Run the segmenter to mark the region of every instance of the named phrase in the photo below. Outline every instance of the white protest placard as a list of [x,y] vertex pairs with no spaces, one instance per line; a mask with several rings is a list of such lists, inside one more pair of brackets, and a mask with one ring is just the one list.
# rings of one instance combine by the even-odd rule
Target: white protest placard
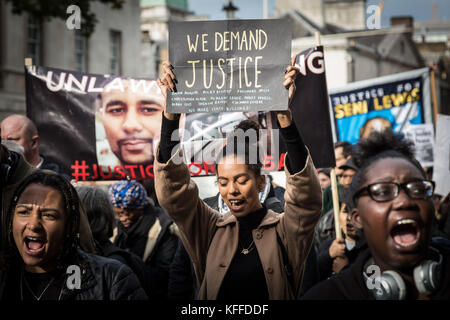
[[431,123],[415,125],[409,125],[404,131],[406,137],[414,143],[415,147],[415,157],[420,163],[423,167],[432,167],[434,158],[433,154],[434,148],[434,129]]
[[446,115],[439,114],[437,119],[436,134],[435,150],[434,155],[435,163],[434,161],[433,179],[436,183],[436,188],[435,193],[440,195],[445,196],[450,192],[450,116]]

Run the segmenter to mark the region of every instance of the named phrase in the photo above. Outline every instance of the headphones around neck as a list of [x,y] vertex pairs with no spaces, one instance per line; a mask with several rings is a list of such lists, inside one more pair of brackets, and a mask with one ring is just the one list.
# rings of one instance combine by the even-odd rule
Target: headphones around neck
[[[375,271],[369,267],[374,266],[373,258],[370,258],[364,267],[363,274],[368,289],[372,293],[376,300],[404,300],[406,297],[406,287],[405,282],[398,272],[392,270],[388,270],[381,273],[381,275],[373,274],[370,277],[366,272],[366,270]],[[429,295],[437,289],[441,276],[441,267],[443,258],[437,249],[430,247],[430,251],[436,255],[437,260],[432,260],[426,259],[422,261],[414,268],[413,275],[415,285],[418,291],[423,294]]]

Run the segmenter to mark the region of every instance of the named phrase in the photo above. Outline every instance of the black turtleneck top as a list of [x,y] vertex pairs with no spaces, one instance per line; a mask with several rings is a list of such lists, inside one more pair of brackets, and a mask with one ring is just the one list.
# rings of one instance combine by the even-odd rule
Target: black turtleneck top
[[[267,209],[264,207],[243,217],[238,219],[239,237],[238,247],[222,283],[217,299],[220,300],[228,300],[232,299],[241,300],[268,300],[269,296],[263,268],[255,245],[253,242],[252,230],[257,228],[267,213]],[[285,142],[288,153],[287,164],[289,171],[293,174],[300,172],[305,166],[308,154],[307,150],[294,122],[290,126],[285,128],[280,128],[280,132]],[[171,157],[171,153],[180,141],[171,141],[171,135],[179,126],[179,119],[173,120],[169,120],[163,115],[161,134],[160,151],[158,161],[165,164]],[[241,253],[243,248],[248,248],[249,252],[248,254]]]
[[[217,299],[220,300],[228,300],[232,299],[241,300],[268,300],[268,291],[263,268],[255,245],[253,241],[252,230],[256,229],[263,219],[268,210],[264,207],[254,212],[250,213],[244,217],[238,218],[239,234],[239,240],[237,249],[231,263],[223,280]],[[243,248],[248,248],[249,252],[247,255],[241,252]]]

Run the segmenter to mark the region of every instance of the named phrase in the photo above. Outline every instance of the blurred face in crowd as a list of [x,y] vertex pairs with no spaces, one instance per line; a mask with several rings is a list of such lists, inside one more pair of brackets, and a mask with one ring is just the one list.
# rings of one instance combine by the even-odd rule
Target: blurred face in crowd
[[144,209],[130,209],[124,208],[114,207],[114,210],[120,222],[122,223],[123,227],[127,228],[131,227],[134,223],[138,221],[138,220],[143,214],[144,213]]
[[29,132],[26,129],[26,122],[23,117],[17,115],[13,115],[4,119],[1,123],[1,138],[4,140],[8,140],[12,141],[16,143],[24,148],[24,155],[29,162],[32,158],[33,153],[38,147],[38,135],[30,136]]
[[318,175],[320,183],[322,190],[323,190],[330,185],[331,182],[330,177],[322,172],[319,172]]
[[357,238],[357,234],[356,229],[352,223],[348,209],[345,203],[344,202],[341,206],[339,215],[341,228],[346,236],[346,238],[348,238],[355,241]]
[[19,199],[14,211],[12,231],[15,244],[24,262],[27,271],[38,273],[47,272],[53,269],[56,265],[56,259],[61,252],[63,247],[67,218],[62,194],[54,188],[36,183],[32,183],[24,190]]
[[112,151],[119,159],[124,164],[145,164],[152,163],[154,159],[153,149],[156,144],[155,140],[159,140],[159,134],[161,125],[162,107],[159,102],[159,98],[155,92],[146,92],[143,90],[132,90],[130,80],[122,79],[123,91],[115,87],[107,92],[105,89],[102,95],[102,119],[107,137]]
[[243,160],[239,160],[234,154],[223,158],[217,167],[217,178],[220,194],[234,216],[238,217],[242,217],[263,207],[262,206],[259,200],[259,192],[265,188],[265,179],[263,175],[257,177],[253,171],[245,164]]
[[[356,199],[357,208],[353,216],[355,226],[362,228],[375,262],[383,271],[389,269],[405,269],[413,267],[425,255],[431,236],[431,226],[434,210],[434,206],[431,198],[427,197],[416,199],[407,194],[404,189],[400,189],[398,195],[391,200],[382,202],[376,201],[365,191]],[[407,182],[417,182],[425,179],[420,170],[407,160],[400,158],[382,158],[371,164],[362,180],[362,187],[381,182],[394,182],[399,184]],[[373,188],[378,196],[383,197],[390,191],[385,187]],[[422,193],[418,187],[417,192]]]
[[347,188],[350,186],[354,176],[356,173],[356,171],[354,169],[348,168],[344,170],[343,171],[340,177],[340,183],[344,186],[342,187]]
[[346,163],[346,162],[350,157],[349,155],[347,158],[343,156],[343,147],[339,147],[335,148],[335,155],[336,165],[335,169],[336,175],[341,175],[343,170],[338,168]]

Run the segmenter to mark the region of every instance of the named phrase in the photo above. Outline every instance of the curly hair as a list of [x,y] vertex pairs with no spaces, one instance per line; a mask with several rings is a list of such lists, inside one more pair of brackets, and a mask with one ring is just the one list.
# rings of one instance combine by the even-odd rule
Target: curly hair
[[[225,144],[219,153],[216,162],[215,168],[217,173],[218,165],[226,156],[230,155],[241,156],[245,159],[245,163],[250,170],[254,173],[255,177],[261,176],[262,163],[260,157],[260,148],[259,144],[260,134],[260,125],[254,120],[247,119],[242,121],[237,125],[232,133],[228,136]],[[233,148],[227,148],[228,144],[232,144]],[[243,142],[240,138],[244,137]],[[255,152],[256,158],[253,156]]]
[[77,193],[75,189],[66,178],[58,174],[48,170],[37,170],[23,181],[18,187],[15,192],[7,214],[6,220],[8,247],[5,251],[8,251],[7,257],[13,259],[18,257],[18,252],[14,241],[12,229],[14,213],[15,208],[23,192],[29,185],[34,183],[53,188],[57,190],[61,193],[63,199],[67,217],[67,224],[65,227],[65,240],[62,251],[58,258],[57,267],[64,267],[65,262],[70,256],[74,249],[78,248],[79,242],[79,233],[78,235],[80,216],[81,204]]
[[426,178],[426,173],[418,161],[414,158],[414,146],[413,142],[405,138],[403,134],[395,134],[392,129],[388,128],[381,132],[375,131],[371,132],[368,138],[364,139],[360,139],[353,149],[353,159],[356,165],[360,167],[360,169],[353,179],[351,186],[352,195],[361,188],[365,181],[367,173],[372,165],[379,160],[387,158],[401,158],[406,160],[413,164]]

